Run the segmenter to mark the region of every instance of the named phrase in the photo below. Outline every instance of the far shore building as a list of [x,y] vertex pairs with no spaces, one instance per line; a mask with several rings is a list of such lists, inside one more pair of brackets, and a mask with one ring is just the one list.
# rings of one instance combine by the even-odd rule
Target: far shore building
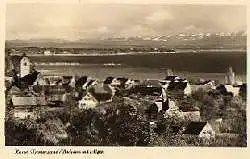
[[54,55],[56,53],[49,51],[51,50],[45,50],[44,53],[44,55],[50,56],[48,55]]

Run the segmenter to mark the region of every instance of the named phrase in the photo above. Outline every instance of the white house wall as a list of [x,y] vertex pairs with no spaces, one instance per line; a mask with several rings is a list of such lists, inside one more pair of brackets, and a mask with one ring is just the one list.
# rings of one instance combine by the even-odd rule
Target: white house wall
[[29,74],[30,72],[30,68],[31,64],[29,59],[27,58],[29,57],[23,57],[20,62],[20,77],[24,77],[24,76]]

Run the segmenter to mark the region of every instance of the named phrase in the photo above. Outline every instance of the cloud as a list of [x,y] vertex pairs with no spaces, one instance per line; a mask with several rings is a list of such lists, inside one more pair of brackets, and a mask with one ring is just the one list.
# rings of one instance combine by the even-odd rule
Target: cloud
[[127,5],[87,5],[52,4],[40,4],[11,4],[7,5],[6,20],[6,35],[7,39],[24,38],[65,38],[66,40],[70,40],[78,38],[94,38],[117,35],[126,36],[137,36],[141,35],[150,36],[171,34],[181,32],[191,32],[195,31],[204,32],[226,32],[230,31],[232,32],[246,29],[246,8],[243,6],[216,5],[212,6],[206,5]]
[[164,21],[165,22],[169,20],[173,20],[174,18],[174,17],[171,13],[166,10],[160,10],[155,12],[154,12],[147,17],[145,18],[147,22],[152,23],[156,23]]
[[98,28],[97,27],[97,32],[102,33],[110,33],[111,32],[108,28],[107,26],[102,26]]
[[183,31],[186,32],[191,33],[200,32],[200,28],[199,28],[196,26],[192,24],[190,25],[189,25],[185,27],[184,27]]

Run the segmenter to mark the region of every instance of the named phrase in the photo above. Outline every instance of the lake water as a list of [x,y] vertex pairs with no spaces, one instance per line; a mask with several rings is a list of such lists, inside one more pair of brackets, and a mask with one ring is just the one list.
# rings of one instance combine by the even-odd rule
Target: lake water
[[123,77],[127,77],[135,79],[163,79],[166,75],[166,69],[171,68],[175,74],[186,77],[187,79],[192,78],[214,79],[215,80],[224,81],[227,69],[231,66],[236,73],[238,80],[246,81],[246,52],[221,52],[213,53],[209,52],[207,53],[186,53],[170,54],[162,53],[152,54],[118,55],[91,56],[86,55],[82,56],[33,56],[31,58],[37,65],[38,69],[46,74],[69,75],[87,75],[96,78],[103,79],[108,76]]

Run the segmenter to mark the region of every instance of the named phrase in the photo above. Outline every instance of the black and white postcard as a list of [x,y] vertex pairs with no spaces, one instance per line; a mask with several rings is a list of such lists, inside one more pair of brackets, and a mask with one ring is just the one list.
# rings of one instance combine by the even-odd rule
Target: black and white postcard
[[[7,2],[5,4],[5,30],[4,47],[2,55],[4,59],[4,86],[2,87],[4,94],[3,130],[5,147],[14,147],[12,154],[46,155],[53,154],[61,155],[88,154],[104,154],[103,148],[162,148],[166,151],[172,147],[179,149],[186,148],[193,148],[197,151],[201,148],[247,148],[247,13],[247,4],[241,1],[230,4],[222,3],[166,3],[162,1],[157,3],[123,2],[107,2],[75,1],[69,2],[49,1]],[[51,145],[53,149],[42,150]],[[83,146],[87,150],[78,150]],[[25,146],[32,146],[29,150]],[[22,150],[20,146],[28,151]]]

